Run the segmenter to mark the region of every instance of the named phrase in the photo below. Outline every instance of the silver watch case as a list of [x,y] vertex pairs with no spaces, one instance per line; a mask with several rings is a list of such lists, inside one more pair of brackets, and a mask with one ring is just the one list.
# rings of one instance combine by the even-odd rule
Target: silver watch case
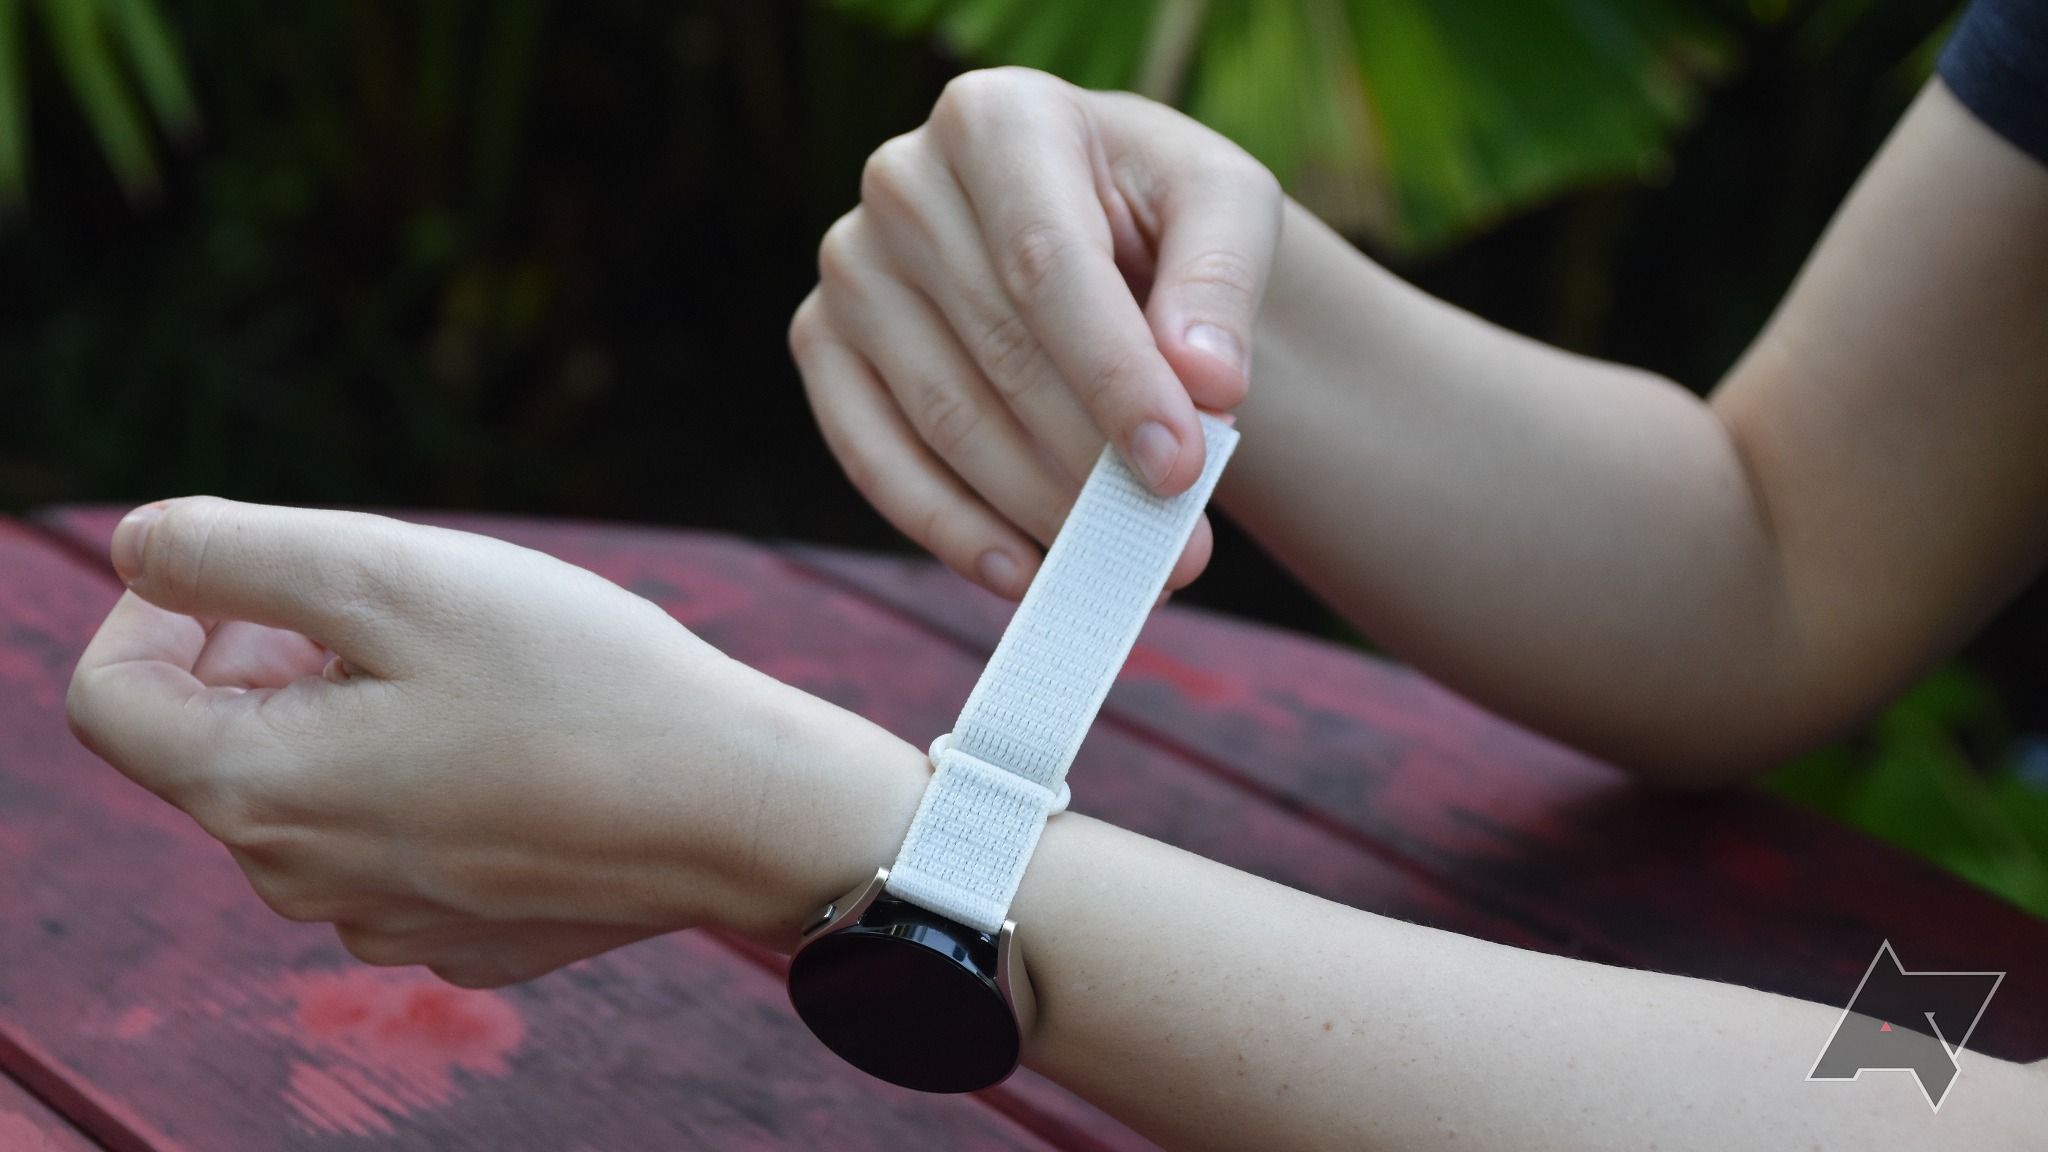
[[999,1084],[1017,1068],[1036,1019],[1036,1000],[1025,971],[1015,920],[1006,920],[997,934],[985,933],[886,893],[889,870],[882,867],[865,883],[823,907],[807,926],[790,963],[788,994],[801,1019],[833,1052],[880,1079],[925,1092],[965,1092]]

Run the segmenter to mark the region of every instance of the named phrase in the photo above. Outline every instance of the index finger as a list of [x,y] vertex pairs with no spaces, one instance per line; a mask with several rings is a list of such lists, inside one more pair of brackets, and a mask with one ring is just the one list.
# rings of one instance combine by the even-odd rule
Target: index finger
[[66,697],[67,719],[83,744],[150,791],[176,803],[196,777],[224,762],[235,718],[255,702],[252,694],[233,688],[208,688],[191,671],[206,643],[206,628],[196,619],[158,607],[128,591],[116,604],[80,658]]
[[1083,112],[1061,100],[1017,99],[1011,81],[970,78],[955,81],[933,122],[955,168],[1003,287],[1028,327],[1101,430],[1152,488],[1165,496],[1183,491],[1199,476],[1206,452],[1193,401],[1156,344],[1151,327],[1115,263],[1111,230],[1099,194]]
[[187,497],[145,506],[129,514],[116,529],[111,549],[114,566],[133,591],[158,607],[203,617],[236,619],[299,632],[333,649],[355,666],[383,676],[402,663],[419,623],[400,620],[401,601],[433,581],[420,572],[415,553],[425,541],[439,539],[430,530],[360,513],[247,504],[207,497]]

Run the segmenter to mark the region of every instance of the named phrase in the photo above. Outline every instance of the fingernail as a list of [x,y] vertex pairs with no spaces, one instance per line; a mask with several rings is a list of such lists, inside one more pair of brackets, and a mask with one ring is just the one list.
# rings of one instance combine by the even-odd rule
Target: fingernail
[[1021,568],[1010,556],[1000,550],[991,550],[982,554],[977,561],[977,569],[985,586],[1006,595],[1014,595]]
[[1180,445],[1174,434],[1158,421],[1148,421],[1140,425],[1131,438],[1129,448],[1132,460],[1149,486],[1158,489],[1171,473],[1179,455]]
[[150,531],[163,514],[163,506],[159,503],[136,508],[124,517],[116,527],[110,549],[112,565],[125,584],[132,585],[141,573],[145,544]]
[[1195,323],[1185,331],[1185,340],[1191,346],[1222,360],[1240,371],[1244,369],[1242,349],[1237,339],[1229,332],[1217,326],[1206,323]]

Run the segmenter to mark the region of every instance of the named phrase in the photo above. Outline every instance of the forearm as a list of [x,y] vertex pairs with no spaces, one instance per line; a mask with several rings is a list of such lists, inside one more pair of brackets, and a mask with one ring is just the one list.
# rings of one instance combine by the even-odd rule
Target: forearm
[[1936,82],[1923,93],[1843,207],[1764,333],[1707,402],[1646,373],[1568,355],[1504,332],[1415,291],[1369,263],[1298,208],[1289,207],[1257,346],[1256,385],[1242,411],[1245,440],[1221,491],[1225,507],[1340,610],[1425,670],[1507,714],[1670,781],[1728,780],[1820,738],[1883,701],[1978,625],[2048,560],[2048,411],[2040,366],[2048,361],[2048,170],[1983,126]]
[[[1802,1147],[2018,1148],[2039,1135],[2021,1124],[2048,1103],[2048,1071],[1964,1055],[1965,1074],[1935,1118],[1916,1090],[1879,1075],[1844,1084],[1805,1081],[1841,1010],[1737,987],[1551,957],[1379,917],[1295,891],[1071,812],[1049,821],[1011,910],[1040,1011],[1025,1061],[1168,1148],[1516,1149]],[[785,949],[800,918],[888,861],[903,837],[927,771],[918,750],[854,715],[786,689],[777,743],[819,777],[820,808],[764,823],[760,858],[804,890],[766,903],[740,928]],[[833,771],[864,782],[856,791],[831,786]]]
[[1290,206],[1258,343],[1254,387],[1240,417],[1245,439],[1220,492],[1225,509],[1334,607],[1404,657],[1499,710],[1607,755],[1677,779],[1754,764],[1811,735],[1785,680],[1793,673],[1776,551],[1737,450],[1712,410],[1681,388],[1644,373],[1571,355],[1513,335],[1421,294],[1364,259],[1298,207]]
[[1014,908],[1042,1014],[1027,1061],[1169,1148],[1642,1148],[1816,1147],[2017,1148],[2039,1136],[2020,1122],[2048,1100],[2044,1071],[1965,1054],[1965,1075],[1936,1119],[1911,1087],[1880,1076],[1842,1085],[1804,1081],[1840,1010],[1747,989],[1544,956],[1374,916],[1281,887],[1081,816],[1062,816],[1050,824]]

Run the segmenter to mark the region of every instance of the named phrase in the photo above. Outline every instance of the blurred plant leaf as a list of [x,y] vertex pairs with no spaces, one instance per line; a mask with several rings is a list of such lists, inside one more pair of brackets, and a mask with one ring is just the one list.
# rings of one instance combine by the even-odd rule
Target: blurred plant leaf
[[22,56],[22,0],[0,0],[0,212],[20,201],[26,178],[26,138],[28,119],[28,96]]
[[2007,741],[1996,688],[1980,676],[1954,665],[1936,671],[1887,710],[1862,738],[1803,757],[1772,776],[1770,789],[1924,856],[2038,914],[2048,915],[2048,795],[2030,787],[2002,764],[1988,771],[1974,763],[1969,748],[2002,748]]
[[1518,207],[1580,181],[1660,170],[1670,132],[1691,118],[1703,82],[1726,68],[1733,53],[1719,5],[1700,0],[1175,0],[1106,4],[1085,0],[838,0],[840,7],[903,33],[930,29],[964,59],[1038,67],[1088,87],[1129,87],[1177,104],[1232,138],[1275,171],[1294,193],[1334,224],[1410,250],[1442,246]]
[[146,127],[116,60],[104,22],[104,12],[97,0],[61,0],[43,5],[41,11],[58,64],[100,142],[102,152],[131,197],[147,195],[155,189],[155,169]]
[[197,105],[187,80],[178,43],[151,0],[100,0],[106,7],[110,30],[127,51],[127,60],[155,117],[169,134],[182,137],[197,129]]
[[[158,184],[151,118],[170,136],[187,135],[197,127],[197,109],[176,39],[152,0],[42,0],[34,5],[57,69],[79,104],[111,169],[132,201],[152,196]],[[29,170],[24,15],[29,0],[0,0],[0,207],[17,206],[25,199]]]

